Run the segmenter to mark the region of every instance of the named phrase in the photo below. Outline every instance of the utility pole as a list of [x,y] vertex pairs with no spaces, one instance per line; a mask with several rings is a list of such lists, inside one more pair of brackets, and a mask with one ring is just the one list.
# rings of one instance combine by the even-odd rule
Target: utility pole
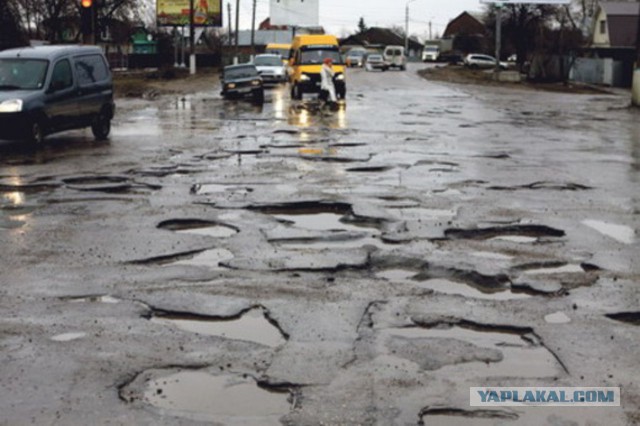
[[429,40],[433,40],[432,31],[432,23],[433,22],[429,21]]
[[500,72],[500,64],[502,28],[502,4],[498,3],[496,5],[496,38],[495,55],[496,57],[495,72],[498,73]]
[[228,43],[229,47],[231,47],[233,43],[233,38],[232,40],[233,35],[232,20],[231,7],[231,3],[229,2],[227,3],[228,13],[228,20],[229,30]]
[[417,0],[407,0],[406,4],[405,13],[405,54],[408,58],[409,56],[409,4]]
[[251,37],[251,50],[253,56],[255,53],[255,33],[256,13],[256,0],[253,0],[252,18]]
[[636,4],[638,4],[638,20],[637,27],[636,50],[636,61],[633,75],[632,92],[632,105],[640,108],[640,2]]
[[190,52],[190,74],[194,75],[196,72],[196,67],[195,44],[195,40],[194,17],[195,14],[194,9],[194,0],[190,0],[189,21],[190,25],[189,26]]
[[234,64],[238,63],[239,47],[239,16],[240,0],[236,0],[236,20],[235,27],[236,31],[235,36],[235,53]]

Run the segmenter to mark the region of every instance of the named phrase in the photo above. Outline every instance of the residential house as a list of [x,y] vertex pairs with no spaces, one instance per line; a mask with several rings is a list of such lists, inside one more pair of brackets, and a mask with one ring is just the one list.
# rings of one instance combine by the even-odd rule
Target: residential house
[[445,52],[452,51],[456,51],[463,54],[474,52],[485,52],[488,46],[486,27],[483,21],[482,15],[478,13],[465,11],[449,22],[442,36],[441,51]]

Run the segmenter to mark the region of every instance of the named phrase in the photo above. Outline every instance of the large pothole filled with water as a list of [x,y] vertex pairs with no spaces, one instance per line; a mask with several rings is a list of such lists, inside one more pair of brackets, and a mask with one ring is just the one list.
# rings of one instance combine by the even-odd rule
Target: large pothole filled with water
[[277,347],[285,343],[288,337],[274,320],[270,319],[266,310],[260,307],[255,307],[230,317],[218,317],[184,313],[176,313],[156,311],[150,316],[152,322],[177,328],[185,331],[208,336],[214,336],[236,340],[248,341],[271,347]]
[[280,418],[288,414],[294,405],[291,389],[280,389],[274,390],[263,388],[252,378],[246,375],[213,375],[203,370],[193,371],[174,371],[150,370],[138,375],[135,380],[121,389],[120,396],[125,402],[149,405],[161,411],[163,415],[171,415],[185,418],[191,421],[210,422],[227,425],[281,425]]

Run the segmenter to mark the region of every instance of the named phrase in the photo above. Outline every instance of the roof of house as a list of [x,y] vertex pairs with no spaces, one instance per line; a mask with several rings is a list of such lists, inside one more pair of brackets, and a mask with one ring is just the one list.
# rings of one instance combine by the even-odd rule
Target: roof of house
[[640,8],[640,3],[632,2],[601,2],[600,5],[604,10],[607,16],[638,16]]
[[443,38],[452,38],[457,35],[466,34],[468,35],[473,34],[485,34],[485,27],[482,14],[475,12],[465,11],[449,22],[443,34]]
[[637,42],[638,20],[640,17],[640,3],[605,2],[601,2],[600,6],[606,15],[609,37],[610,47],[625,48],[634,48]]
[[[391,29],[378,27],[370,27],[365,32],[348,37],[341,42],[342,45],[361,45],[363,46],[378,45],[386,46],[391,45],[405,45],[405,38]],[[413,37],[409,37],[409,44],[411,49],[421,49],[424,45]]]

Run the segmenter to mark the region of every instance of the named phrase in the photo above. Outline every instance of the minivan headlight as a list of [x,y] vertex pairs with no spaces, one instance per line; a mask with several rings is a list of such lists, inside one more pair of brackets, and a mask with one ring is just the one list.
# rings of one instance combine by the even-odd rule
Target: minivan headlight
[[337,75],[336,76],[336,80],[341,81],[343,81],[345,78],[344,74],[339,74]]
[[308,75],[304,74],[302,74],[300,78],[301,81],[309,81],[310,79],[310,77]]
[[21,112],[23,107],[23,101],[19,99],[11,99],[13,100],[9,100],[1,102],[0,103],[0,113],[6,113]]

